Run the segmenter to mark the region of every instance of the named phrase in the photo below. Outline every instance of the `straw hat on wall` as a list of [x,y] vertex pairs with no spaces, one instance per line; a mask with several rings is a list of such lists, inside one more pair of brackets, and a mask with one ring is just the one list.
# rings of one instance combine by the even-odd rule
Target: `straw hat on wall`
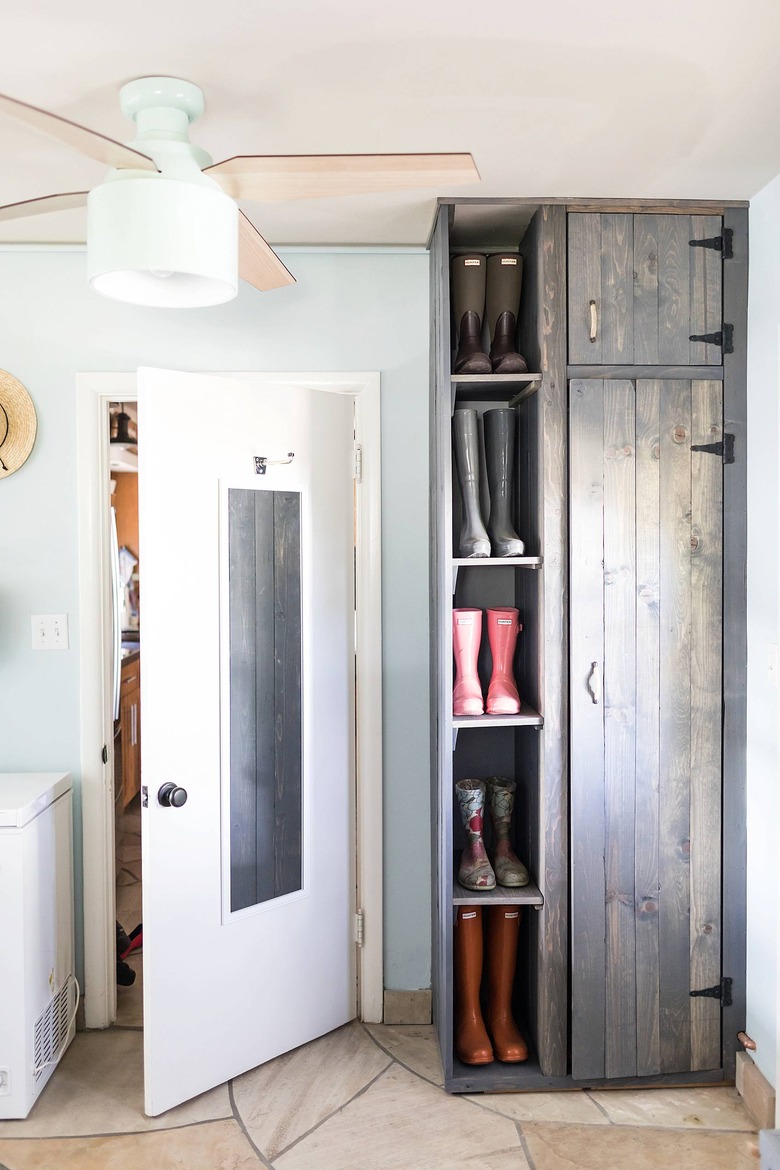
[[7,477],[23,465],[33,448],[37,429],[37,418],[33,403],[25,387],[7,371],[0,370],[0,479]]

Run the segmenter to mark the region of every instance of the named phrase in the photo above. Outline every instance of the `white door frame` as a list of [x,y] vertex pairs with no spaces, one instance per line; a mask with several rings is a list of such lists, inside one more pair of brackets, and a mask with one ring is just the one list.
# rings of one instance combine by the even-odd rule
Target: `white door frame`
[[[137,399],[136,373],[78,373],[77,378],[77,439],[79,538],[81,807],[82,811],[85,1010],[87,1028],[107,1028],[116,1017],[115,946],[115,877],[113,751],[103,763],[102,747],[113,742],[113,714],[111,696],[111,617],[109,577],[108,404]],[[383,1021],[382,722],[381,572],[381,471],[380,378],[377,372],[317,373],[229,373],[220,376],[250,379],[255,384],[283,385],[351,395],[355,405],[355,441],[362,453],[362,474],[356,496],[356,778],[357,906],[364,912],[364,936],[357,960],[359,1017],[368,1023]]]

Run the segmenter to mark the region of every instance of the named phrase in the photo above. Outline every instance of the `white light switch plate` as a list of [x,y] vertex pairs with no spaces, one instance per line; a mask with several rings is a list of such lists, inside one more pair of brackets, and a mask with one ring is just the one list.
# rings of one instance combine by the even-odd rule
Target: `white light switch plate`
[[67,650],[69,646],[68,625],[68,614],[54,614],[52,615],[31,615],[32,639],[32,649],[37,650]]

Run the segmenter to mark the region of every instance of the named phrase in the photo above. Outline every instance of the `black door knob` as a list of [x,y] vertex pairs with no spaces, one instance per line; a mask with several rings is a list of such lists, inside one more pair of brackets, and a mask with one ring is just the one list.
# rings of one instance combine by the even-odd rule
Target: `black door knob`
[[162,785],[158,792],[158,801],[160,805],[167,807],[180,807],[186,803],[188,797],[187,790],[170,782]]

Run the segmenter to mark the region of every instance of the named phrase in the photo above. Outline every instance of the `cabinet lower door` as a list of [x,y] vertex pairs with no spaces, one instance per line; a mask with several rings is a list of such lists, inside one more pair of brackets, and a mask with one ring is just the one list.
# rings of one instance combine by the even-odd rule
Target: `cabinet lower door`
[[722,383],[714,381],[653,381],[583,380],[570,386],[571,600],[572,1070],[575,1079],[640,1077],[721,1067],[720,999],[690,992],[719,991],[721,972],[722,510],[723,462],[719,452],[696,449],[719,444],[723,437]]

